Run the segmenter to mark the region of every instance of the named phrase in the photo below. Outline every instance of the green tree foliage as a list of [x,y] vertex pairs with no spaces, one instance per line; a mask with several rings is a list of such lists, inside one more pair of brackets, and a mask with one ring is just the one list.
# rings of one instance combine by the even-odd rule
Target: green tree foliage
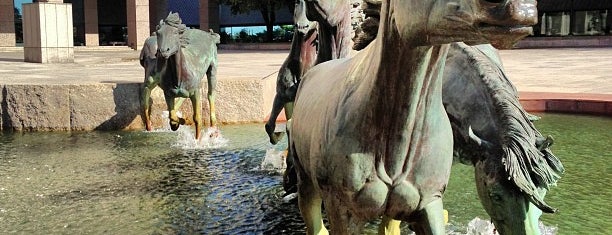
[[294,2],[293,0],[219,0],[220,5],[221,4],[229,5],[233,15],[234,14],[243,14],[248,13],[255,10],[260,12],[264,20],[266,27],[265,41],[269,42],[273,41],[274,36],[273,33],[273,27],[275,23],[276,19],[276,11],[280,9],[283,6],[293,6]]

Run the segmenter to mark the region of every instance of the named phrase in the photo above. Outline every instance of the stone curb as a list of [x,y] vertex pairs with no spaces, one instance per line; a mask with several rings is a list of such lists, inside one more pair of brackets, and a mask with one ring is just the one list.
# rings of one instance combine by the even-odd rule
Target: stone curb
[[561,93],[539,92],[520,92],[520,102],[524,109],[529,112],[552,112],[575,113],[590,114],[608,116],[612,116],[612,95],[607,94]]
[[[99,130],[127,130],[144,129],[141,113],[140,102],[140,91],[141,83],[108,83],[106,84],[59,85],[28,85],[18,84],[0,85],[0,130],[9,131],[76,131]],[[218,80],[216,97],[217,119],[221,124],[256,122],[261,122],[271,109],[272,99],[269,94],[274,94],[275,84],[275,76],[270,76],[264,79]],[[151,96],[153,101],[152,114],[153,127],[161,127],[163,123],[167,121],[162,119],[162,112],[167,110],[162,90],[156,87]],[[190,100],[185,102],[180,110],[185,117],[192,115]],[[208,115],[208,102],[204,98],[202,102],[204,122],[209,124]],[[207,90],[203,89],[203,97],[206,97]],[[207,84],[202,84],[205,89]]]

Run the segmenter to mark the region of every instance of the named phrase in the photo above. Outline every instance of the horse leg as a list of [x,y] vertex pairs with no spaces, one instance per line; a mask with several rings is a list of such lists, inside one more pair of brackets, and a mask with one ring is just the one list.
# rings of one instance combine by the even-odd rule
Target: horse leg
[[[269,138],[271,144],[277,144],[280,140],[282,137],[282,132],[279,133],[275,132],[276,120],[281,111],[282,110],[285,103],[281,97],[281,95],[277,93],[275,97],[269,119],[265,125],[265,129],[267,134],[268,134]],[[287,120],[289,119],[288,117]]]
[[202,123],[202,118],[201,114],[202,110],[201,99],[201,94],[200,92],[196,92],[196,94],[191,96],[190,98],[192,103],[193,111],[193,121],[195,125],[196,131],[195,139],[200,139],[202,134],[201,135]]
[[[288,195],[297,192],[297,186],[298,182],[297,175],[295,167],[294,159],[294,155],[289,146],[288,148],[287,155],[285,159],[286,164],[286,168],[283,177],[283,189],[285,190],[285,194]],[[286,125],[286,131],[288,140],[288,143],[292,143],[291,140],[291,124],[292,122],[289,118]]]
[[413,231],[418,235],[423,235],[421,234],[430,235],[441,235],[446,233],[445,228],[444,213],[442,199],[438,198],[431,202],[427,205],[421,211],[417,212],[416,221],[412,226]]
[[150,100],[150,96],[151,90],[156,86],[151,86],[145,83],[142,89],[141,94],[141,104],[143,111],[143,118],[145,125],[147,131],[152,131],[152,127],[151,120],[150,115],[151,117],[151,108],[152,104]]
[[141,93],[141,105],[143,109],[143,118],[145,125],[147,131],[152,131],[151,117],[151,107],[152,105],[150,97],[151,92],[155,87],[159,85],[160,81],[159,76],[155,71],[156,67],[149,62],[145,62],[145,77],[142,88]]
[[210,67],[207,72],[208,84],[207,98],[209,103],[210,111],[210,127],[216,127],[216,121],[217,123],[216,116],[215,97],[216,85],[217,81],[216,80],[217,65],[213,63]]
[[296,171],[298,176],[298,203],[301,214],[307,228],[307,235],[328,235],[329,233],[324,226],[322,212],[321,214],[322,199],[320,194],[309,177],[304,171],[300,164],[295,151],[293,147],[290,146],[290,150],[295,162]]
[[[177,115],[178,123],[181,125],[191,125],[193,124],[193,120],[183,117],[178,117],[178,114]],[[178,97],[174,99],[176,99],[175,106],[178,113],[178,110],[182,105],[183,103],[186,99],[182,97]]]
[[298,202],[301,214],[307,227],[307,235],[328,235],[329,233],[324,226],[323,221],[323,217],[321,211],[322,200],[321,196],[314,187],[310,179],[307,178],[302,180],[298,185]]
[[[181,121],[178,117],[177,112],[177,110],[183,102],[184,98],[176,98],[179,100],[175,102],[175,98],[174,97],[168,94],[165,94],[165,98],[167,105],[169,113],[169,123],[172,130],[174,131],[178,130],[179,127],[181,123]],[[184,124],[184,119],[183,122]]]
[[385,216],[384,216],[379,226],[378,233],[378,234],[391,235],[399,235],[401,234],[400,227],[400,222],[402,221],[395,220],[389,217]]
[[363,234],[363,228],[365,223],[359,219],[355,215],[351,215],[349,209],[349,205],[343,204],[342,200],[331,193],[326,193],[326,196],[324,200],[325,209],[327,213],[327,217],[329,218],[330,228],[333,234]]

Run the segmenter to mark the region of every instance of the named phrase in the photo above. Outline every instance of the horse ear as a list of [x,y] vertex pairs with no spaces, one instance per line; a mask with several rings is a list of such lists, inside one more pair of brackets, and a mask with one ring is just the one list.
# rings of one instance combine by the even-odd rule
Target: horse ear
[[470,125],[468,128],[468,134],[471,140],[473,140],[477,145],[488,149],[493,147],[493,145],[489,142],[477,136],[473,131]]

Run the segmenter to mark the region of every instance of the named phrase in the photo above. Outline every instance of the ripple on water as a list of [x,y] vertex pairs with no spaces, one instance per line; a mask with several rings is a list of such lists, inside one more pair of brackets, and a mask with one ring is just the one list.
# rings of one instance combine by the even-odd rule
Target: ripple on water
[[[0,134],[0,234],[14,233],[41,234],[89,234],[93,233],[122,234],[175,234],[179,233],[224,234],[301,234],[305,230],[296,204],[283,202],[282,175],[260,167],[266,161],[282,163],[280,152],[287,147],[285,142],[272,151],[262,125],[227,125],[220,128],[228,145],[211,148],[185,148],[176,145],[178,132],[97,132]],[[608,119],[545,114],[537,124],[544,135],[552,134],[556,141],[553,150],[562,160],[567,170],[558,187],[554,187],[546,198],[548,203],[560,209],[558,214],[541,216],[544,223],[552,228],[558,227],[559,234],[609,234],[612,224],[606,215],[612,209],[607,199],[611,196],[609,184],[610,168],[610,154],[609,147],[612,122]],[[466,234],[468,225],[475,217],[486,218],[475,192],[472,167],[454,166],[445,198],[445,206],[449,211],[452,225],[447,232]],[[365,231],[369,234],[376,232],[376,226],[372,223]],[[402,225],[403,232],[407,232],[407,225]]]

